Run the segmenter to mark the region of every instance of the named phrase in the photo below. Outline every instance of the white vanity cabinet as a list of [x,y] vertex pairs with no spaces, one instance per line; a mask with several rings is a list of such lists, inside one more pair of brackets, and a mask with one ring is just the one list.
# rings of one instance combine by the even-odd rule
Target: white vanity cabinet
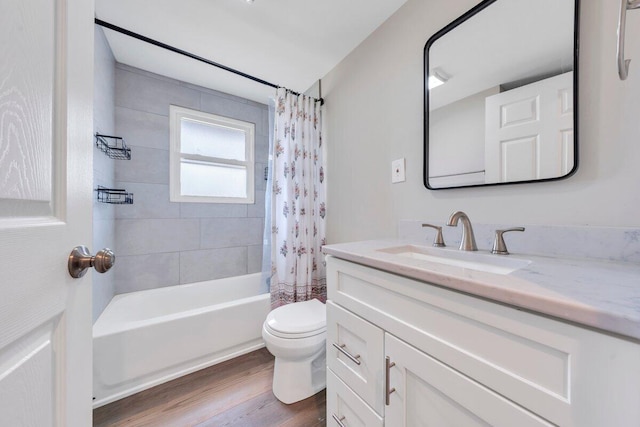
[[[333,415],[346,426],[356,425],[367,417],[383,421],[385,426],[509,426],[640,426],[640,343],[629,340],[401,276],[329,256],[327,260],[328,296],[327,311],[328,425],[338,425]],[[350,353],[348,357],[335,347],[334,343]]]

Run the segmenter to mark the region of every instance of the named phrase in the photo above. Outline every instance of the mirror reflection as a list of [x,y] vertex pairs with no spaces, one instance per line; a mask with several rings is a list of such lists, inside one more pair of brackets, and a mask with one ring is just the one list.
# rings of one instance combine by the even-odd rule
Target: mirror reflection
[[432,37],[425,48],[425,186],[432,189],[525,182],[563,178],[572,174],[576,167],[576,125],[575,104],[577,43],[576,16],[578,2],[574,0],[491,0],[483,2]]

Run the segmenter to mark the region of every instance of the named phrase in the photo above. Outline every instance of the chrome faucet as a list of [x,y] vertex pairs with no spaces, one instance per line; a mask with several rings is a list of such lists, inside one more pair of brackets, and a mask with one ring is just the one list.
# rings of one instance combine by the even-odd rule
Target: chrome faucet
[[442,227],[424,223],[422,225],[423,228],[426,227],[434,228],[437,232],[433,242],[432,246],[437,247],[445,247],[446,245],[443,238],[442,231]]
[[448,226],[457,226],[460,219],[462,222],[462,238],[461,243],[459,249],[465,251],[477,251],[477,247],[473,230],[471,223],[468,217],[463,211],[457,211],[452,213],[447,223]]

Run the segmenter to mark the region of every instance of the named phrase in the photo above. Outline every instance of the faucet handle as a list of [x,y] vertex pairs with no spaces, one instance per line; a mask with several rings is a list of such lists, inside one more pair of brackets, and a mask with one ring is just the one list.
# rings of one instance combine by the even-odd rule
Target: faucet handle
[[423,222],[422,227],[428,227],[433,228],[437,230],[437,233],[434,239],[433,246],[436,247],[444,247],[446,246],[443,238],[442,231],[442,227],[430,224],[424,223]]
[[509,254],[505,242],[503,238],[503,234],[507,232],[516,231],[525,232],[525,227],[515,227],[510,229],[496,230],[495,233],[495,237],[492,250],[491,251],[492,254],[507,255]]

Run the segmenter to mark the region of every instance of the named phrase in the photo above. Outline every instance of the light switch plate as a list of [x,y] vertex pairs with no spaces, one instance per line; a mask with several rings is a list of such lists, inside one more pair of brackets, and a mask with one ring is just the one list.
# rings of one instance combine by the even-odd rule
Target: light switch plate
[[392,183],[397,183],[406,181],[405,170],[405,158],[401,158],[393,161],[392,164]]

